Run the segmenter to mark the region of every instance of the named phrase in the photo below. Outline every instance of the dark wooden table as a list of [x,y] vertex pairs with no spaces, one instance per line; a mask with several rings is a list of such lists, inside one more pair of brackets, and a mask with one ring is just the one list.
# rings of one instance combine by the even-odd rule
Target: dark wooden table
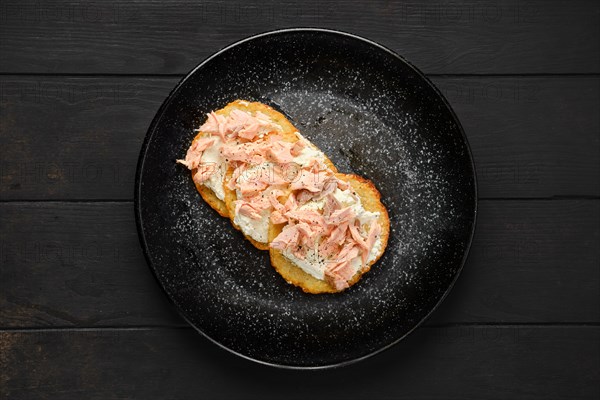
[[[0,399],[240,399],[325,398],[329,399],[456,398],[491,399],[555,399],[598,398],[600,377],[600,276],[599,272],[600,178],[599,110],[600,106],[599,6],[597,1],[479,1],[459,2],[282,0],[208,1],[58,1],[48,5],[38,1],[3,0],[0,6],[0,146],[1,150],[0,221]],[[477,166],[480,194],[480,216],[470,258],[453,292],[425,325],[397,346],[369,360],[342,369],[314,372],[279,370],[250,363],[220,349],[196,333],[172,309],[148,270],[138,243],[132,205],[135,164],[146,129],[162,101],[185,73],[217,49],[254,33],[291,26],[318,26],[350,31],[387,45],[417,65],[442,89],[460,117],[472,146]]]

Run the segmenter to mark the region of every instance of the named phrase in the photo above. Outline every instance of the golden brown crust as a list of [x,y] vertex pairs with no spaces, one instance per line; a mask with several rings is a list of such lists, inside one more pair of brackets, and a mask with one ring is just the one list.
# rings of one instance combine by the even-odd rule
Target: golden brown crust
[[[349,286],[355,284],[371,267],[381,256],[386,248],[390,230],[390,223],[387,211],[380,200],[380,193],[371,181],[356,175],[337,173],[337,169],[326,155],[325,164],[341,179],[350,183],[352,187],[360,197],[364,208],[368,211],[380,213],[379,221],[381,228],[382,251],[375,260],[369,263],[348,282]],[[315,278],[295,265],[282,255],[280,251],[273,249],[269,249],[268,243],[260,243],[248,236],[244,235],[255,247],[261,250],[269,250],[272,266],[286,281],[301,288],[304,292],[316,294],[321,293],[333,293],[340,292],[327,282]],[[236,100],[214,113],[226,116],[234,109],[253,112],[260,111],[268,116],[281,127],[281,131],[273,132],[281,136],[283,141],[294,142],[298,140],[296,134],[297,130],[284,115],[265,104],[240,100]],[[241,229],[234,223],[235,208],[234,203],[237,198],[236,192],[224,186],[225,197],[223,201],[218,198],[212,190],[205,186],[196,184],[196,188],[204,200],[223,217],[229,217],[234,227],[239,230]],[[274,225],[270,223],[269,232],[269,243],[281,232],[285,224]],[[230,167],[224,177],[225,185],[229,180],[233,171]],[[201,131],[194,140],[207,135]],[[197,172],[192,169],[192,176]]]
[[[387,211],[380,200],[381,195],[373,183],[366,179],[357,175],[349,174],[341,174],[339,173],[335,175],[340,179],[349,183],[361,199],[364,208],[368,211],[381,213],[378,221],[381,226],[381,230],[382,250],[376,259],[366,265],[361,271],[357,272],[354,276],[347,284],[351,286],[358,282],[363,275],[370,270],[371,266],[381,257],[387,245],[390,229],[390,223]],[[274,249],[270,249],[271,264],[277,271],[287,282],[299,287],[305,292],[313,294],[326,293],[333,293],[340,292],[326,281],[320,280],[305,272],[290,261],[278,250]],[[275,226],[271,225],[269,236],[269,241],[272,241],[282,230],[285,224]]]
[[[235,229],[236,229],[244,234],[245,238],[253,244],[257,248],[260,250],[269,250],[269,244],[260,242],[257,241],[243,233],[241,229],[234,221],[235,211],[235,202],[237,199],[236,191],[229,189],[226,184],[224,187],[225,197],[225,203],[228,213],[231,222]],[[234,170],[230,167],[226,173],[224,182],[228,182]]]
[[[207,204],[216,211],[223,217],[229,217],[228,212],[224,201],[220,200],[212,190],[204,185],[198,184],[194,182],[196,189]],[[207,135],[201,131],[194,139],[192,143],[197,140]],[[198,169],[193,169],[189,172],[191,172],[192,178],[196,173]]]
[[[287,282],[300,288],[305,292],[314,294],[325,293],[334,293],[337,291],[328,282],[317,279],[294,264],[288,259],[278,250],[270,248],[269,250],[271,263],[273,267]],[[286,224],[272,225],[270,227],[269,237],[270,241],[276,237],[281,231]]]
[[[284,127],[284,129],[295,129],[291,123],[280,113],[277,112],[270,107],[260,103],[252,102],[248,102],[241,100],[235,100],[223,108],[214,112],[219,115],[228,116],[235,108],[244,111],[261,111],[271,116],[276,122]],[[212,190],[204,185],[195,184],[196,188],[204,200],[216,211],[223,217],[229,217],[228,209],[224,200],[220,200],[214,193]],[[195,141],[207,135],[205,132],[199,132],[196,136],[193,141]],[[191,171],[192,177],[193,177],[197,171],[195,168]]]
[[[363,273],[368,271],[372,265],[376,263],[383,254],[389,240],[390,226],[389,216],[386,208],[381,201],[381,194],[373,183],[372,181],[358,175],[350,174],[345,174],[346,179],[361,198],[362,206],[368,211],[381,213],[378,221],[381,227],[382,250],[375,260],[369,263]],[[340,177],[341,174],[336,174]]]
[[[285,116],[268,105],[253,102],[246,104],[242,101],[236,100],[224,108],[227,112],[223,115],[227,115],[235,108],[245,111],[255,112],[259,111],[267,115],[282,128],[281,131],[274,131],[268,134],[276,134],[282,137],[282,140],[293,143],[299,140],[296,134],[297,130]],[[237,199],[237,195],[235,191],[228,188],[226,184],[231,178],[233,172],[233,168],[228,168],[224,178],[224,191],[225,195],[224,200],[224,204],[227,214],[222,216],[229,216],[233,226],[241,232],[241,228],[234,222],[235,212],[235,202]],[[269,250],[269,244],[259,242],[244,234],[245,238],[251,242],[255,247],[261,250]],[[325,155],[325,162],[335,173],[337,170],[330,160]]]
[[222,216],[228,218],[229,216],[228,210],[225,202],[219,199],[211,189],[203,185],[195,184],[196,188],[199,193],[205,202]]
[[[293,133],[297,131],[284,115],[278,112],[271,107],[262,103],[252,102],[245,102],[240,100],[236,100],[225,107],[225,115],[228,115],[232,110],[236,108],[242,111],[246,111],[255,112],[259,111],[267,115],[277,124],[283,129],[274,133],[281,135],[283,140],[293,142],[298,140],[296,135]],[[234,221],[235,211],[235,202],[237,199],[237,195],[235,191],[230,189],[225,185],[224,190],[225,195],[224,200],[225,207],[232,224],[237,230],[241,231],[241,229]],[[245,238],[251,242],[255,247],[261,250],[269,250],[269,244],[259,242],[244,234]],[[232,168],[228,168],[224,180],[224,184],[229,181],[233,172]]]

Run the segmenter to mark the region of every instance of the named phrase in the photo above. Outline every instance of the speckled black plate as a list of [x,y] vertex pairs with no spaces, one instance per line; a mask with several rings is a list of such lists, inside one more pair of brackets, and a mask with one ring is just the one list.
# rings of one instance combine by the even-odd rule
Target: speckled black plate
[[[465,261],[474,229],[476,210],[476,187],[473,160],[459,121],[438,90],[420,72],[396,54],[378,44],[350,34],[318,29],[294,29],[266,33],[238,42],[207,59],[180,82],[161,107],[151,125],[141,151],[136,179],[135,208],[140,239],[150,267],[173,303],[190,324],[213,341],[240,356],[271,365],[303,368],[315,368],[340,365],[363,359],[399,341],[421,323],[448,293]],[[201,200],[186,169],[174,161],[183,157],[206,113],[237,99],[261,101],[283,112],[301,132],[320,147],[331,158],[340,171],[356,173],[372,180],[380,191],[391,220],[391,234],[386,252],[358,284],[338,295],[310,295],[286,283],[270,265],[268,252],[255,249],[239,232]]]

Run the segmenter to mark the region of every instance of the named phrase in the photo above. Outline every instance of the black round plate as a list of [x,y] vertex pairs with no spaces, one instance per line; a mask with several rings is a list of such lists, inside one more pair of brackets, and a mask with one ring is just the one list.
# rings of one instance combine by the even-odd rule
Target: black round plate
[[[422,322],[448,293],[465,261],[474,230],[476,211],[476,181],[471,153],[459,121],[443,97],[424,75],[395,53],[375,43],[350,34],[320,29],[291,29],[266,33],[237,42],[207,59],[182,80],[162,105],[151,125],[141,151],[136,178],[135,209],[140,240],[150,267],[169,297],[190,324],[213,341],[236,354],[269,365],[302,368],[317,368],[345,364],[365,358],[399,341]],[[174,161],[183,157],[206,113],[222,107],[237,98],[264,102],[283,112],[299,130],[330,157],[341,172],[358,174],[372,180],[380,191],[391,221],[390,241],[383,256],[358,284],[337,295],[310,295],[285,282],[270,265],[268,252],[255,249],[239,232],[201,200],[186,169]]]

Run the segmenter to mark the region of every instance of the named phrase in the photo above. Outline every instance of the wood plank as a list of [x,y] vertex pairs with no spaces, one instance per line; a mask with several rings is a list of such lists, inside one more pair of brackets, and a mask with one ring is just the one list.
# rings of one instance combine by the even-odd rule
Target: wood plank
[[[64,327],[133,326],[146,325],[179,326],[185,325],[169,305],[147,267],[138,243],[131,203],[1,203],[0,208],[0,327]],[[600,200],[502,201],[481,201],[476,236],[468,262],[455,288],[434,315],[430,323],[547,323],[556,322],[579,323],[596,323],[600,321],[600,306],[597,301],[600,291],[600,251],[597,245],[600,239]]]
[[11,332],[0,332],[0,346],[3,356],[0,360],[0,394],[3,398],[20,399],[120,399],[129,398],[162,399],[166,398],[189,399],[207,398],[214,399],[424,399],[594,399],[598,398],[600,373],[598,342],[600,327],[512,327],[464,326],[445,328],[422,328],[391,349],[363,362],[342,368],[315,372],[284,370],[251,363],[220,349],[190,329]]
[[428,73],[599,73],[600,69],[598,19],[598,3],[582,0],[568,2],[537,0],[526,1],[496,0],[432,3],[420,0],[404,2],[313,0],[299,2],[288,0],[238,0],[229,2],[180,0],[166,4],[156,0],[129,1],[115,0],[93,3],[64,0],[47,5],[33,0],[25,1],[3,0],[0,52],[3,56],[0,65],[0,73],[130,73],[162,74],[185,73],[212,53],[229,44],[253,34],[286,27],[315,26],[353,32],[379,42],[395,50]]
[[598,267],[600,263],[600,200],[579,201],[563,200],[529,201],[480,201],[476,233],[469,258],[459,279],[448,297],[432,317],[431,323],[451,323],[460,321],[479,322],[570,322],[600,322],[600,271]]
[[600,196],[600,119],[597,111],[600,107],[600,78],[481,78],[434,78],[434,82],[446,96],[462,123],[472,149],[477,171],[480,198],[493,197],[543,197],[585,195]]
[[0,198],[4,200],[21,199],[41,200],[46,199],[133,199],[133,185],[138,155],[147,129],[155,112],[179,79],[106,79],[2,77],[0,112],[2,118],[0,123],[1,175]]
[[[32,77],[0,76],[0,200],[132,199],[135,168],[140,147],[147,128],[161,103],[179,78],[114,78]],[[480,197],[511,197],[600,196],[600,125],[597,111],[600,107],[599,77],[490,77],[448,78],[438,77],[433,80],[446,95],[462,121],[472,147],[478,171]]]
[[134,219],[132,203],[59,204],[37,203],[22,204],[16,203],[5,203],[0,206],[0,258],[2,267],[0,271],[0,297],[2,326],[22,327],[43,326],[104,326],[160,324],[183,325],[182,321],[174,311],[148,268],[139,245]]

